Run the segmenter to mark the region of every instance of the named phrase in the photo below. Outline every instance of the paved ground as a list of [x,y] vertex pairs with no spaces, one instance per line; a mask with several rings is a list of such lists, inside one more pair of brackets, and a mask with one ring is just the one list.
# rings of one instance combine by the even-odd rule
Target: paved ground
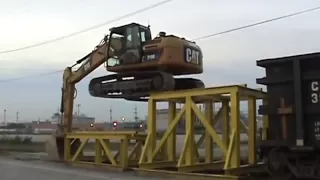
[[55,163],[51,163],[40,161],[34,161],[30,160],[24,161],[16,160],[9,157],[0,157],[0,170],[1,180],[34,180],[38,179],[39,180],[141,180],[150,179],[159,180],[162,178],[154,178],[137,176],[136,174],[130,172],[122,173],[123,174],[112,172],[97,172],[92,170],[80,169],[70,167],[66,168],[65,165]]
[[[131,180],[159,180],[164,178],[147,177],[143,177],[139,176],[132,172],[119,173],[115,172],[98,172],[91,170],[83,169],[79,169],[64,165],[60,163],[55,163],[46,161],[47,153],[17,153],[6,155],[1,156],[0,152],[0,172],[1,180],[32,180],[36,179],[43,180],[90,180]],[[242,157],[247,156],[247,149],[245,146],[241,146],[241,153]],[[217,148],[215,150],[216,155],[221,154]],[[200,150],[199,154],[203,154],[202,150]],[[165,178],[168,179],[168,177]]]

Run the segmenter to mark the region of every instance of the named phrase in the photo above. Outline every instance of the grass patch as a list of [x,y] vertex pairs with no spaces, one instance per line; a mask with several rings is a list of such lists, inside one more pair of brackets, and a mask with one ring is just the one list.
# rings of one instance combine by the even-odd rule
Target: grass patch
[[32,137],[27,137],[29,136],[23,137],[22,137],[18,135],[14,137],[12,137],[0,136],[0,143],[3,144],[31,144],[32,142]]

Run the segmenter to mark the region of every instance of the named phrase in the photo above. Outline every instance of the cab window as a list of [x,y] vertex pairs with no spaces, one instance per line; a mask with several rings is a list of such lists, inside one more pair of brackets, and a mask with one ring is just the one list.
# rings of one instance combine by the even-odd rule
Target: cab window
[[140,44],[139,27],[137,26],[133,26],[135,27],[130,27],[126,29],[126,48],[129,49],[134,49],[139,48]]
[[144,42],[142,43],[146,42],[146,41],[151,39],[151,35],[149,29],[141,28],[140,37],[141,35],[141,42]]
[[145,32],[142,31],[140,34],[141,34],[141,42],[145,42],[146,40],[145,36]]

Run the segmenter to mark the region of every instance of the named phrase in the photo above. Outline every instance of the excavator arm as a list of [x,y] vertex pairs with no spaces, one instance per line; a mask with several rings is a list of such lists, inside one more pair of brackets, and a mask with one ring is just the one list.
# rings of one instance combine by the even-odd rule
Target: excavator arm
[[[74,98],[76,92],[75,88],[75,84],[80,81],[93,71],[104,63],[108,58],[113,56],[113,52],[117,49],[120,49],[122,45],[120,39],[112,39],[111,43],[109,43],[109,39],[107,35],[97,47],[90,53],[76,62],[74,65],[65,69],[63,75],[63,82],[62,91],[61,106],[60,111],[62,115],[62,120],[61,118],[60,126],[58,129],[58,134],[65,134],[71,132],[72,126]],[[72,68],[80,63],[82,65],[75,71],[72,70]]]
[[[105,62],[117,52],[122,49],[122,40],[117,38],[112,38],[112,41],[107,35],[96,48],[90,53],[81,59],[77,61],[74,65],[65,69],[63,75],[62,95],[61,100],[61,106],[60,110],[61,114],[60,122],[58,124],[58,129],[52,137],[46,141],[46,152],[48,153],[48,157],[53,160],[62,160],[63,158],[67,158],[66,153],[66,147],[70,146],[72,155],[73,155],[81,143],[79,139],[77,139],[70,144],[65,139],[65,135],[72,130],[73,109],[74,101],[74,96],[76,92],[75,85],[93,71],[100,66]],[[77,70],[73,71],[74,66],[79,65],[77,64],[81,64]]]

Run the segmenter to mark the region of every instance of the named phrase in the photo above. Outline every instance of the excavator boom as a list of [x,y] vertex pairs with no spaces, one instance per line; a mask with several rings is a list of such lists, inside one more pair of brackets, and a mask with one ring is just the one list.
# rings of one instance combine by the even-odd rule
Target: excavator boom
[[111,55],[112,55],[112,51],[107,52],[108,40],[108,36],[105,36],[105,37],[97,47],[90,53],[76,62],[76,64],[72,66],[67,68],[67,71],[73,67],[78,64],[82,64],[81,65],[74,73],[73,71],[71,75],[70,76],[68,72],[67,74],[68,82],[74,84],[80,81],[89,74],[104,63],[110,54]]
[[[57,160],[63,159],[64,153],[64,138],[67,133],[71,132],[72,126],[74,98],[76,90],[74,85],[80,81],[93,71],[104,63],[105,63],[109,56],[112,56],[114,50],[120,47],[119,41],[115,38],[110,44],[108,36],[105,36],[98,46],[90,53],[76,62],[74,65],[65,69],[63,75],[63,82],[62,91],[61,106],[60,110],[62,118],[57,131],[52,138],[47,141],[46,145],[46,149],[49,155],[52,159]],[[75,141],[71,146],[71,151],[74,151],[79,145],[80,141]],[[82,64],[77,70],[73,71],[72,68],[79,64]]]
[[[75,84],[82,80],[84,78],[93,71],[100,66],[105,62],[109,55],[112,55],[112,52],[107,52],[108,40],[108,36],[106,36],[96,48],[90,53],[76,62],[73,66],[66,68],[63,75],[62,100],[61,109],[61,114],[63,114],[63,124],[65,133],[71,131],[71,124],[73,109],[73,102],[75,91]],[[81,65],[76,71],[72,71],[72,68],[80,63]]]

